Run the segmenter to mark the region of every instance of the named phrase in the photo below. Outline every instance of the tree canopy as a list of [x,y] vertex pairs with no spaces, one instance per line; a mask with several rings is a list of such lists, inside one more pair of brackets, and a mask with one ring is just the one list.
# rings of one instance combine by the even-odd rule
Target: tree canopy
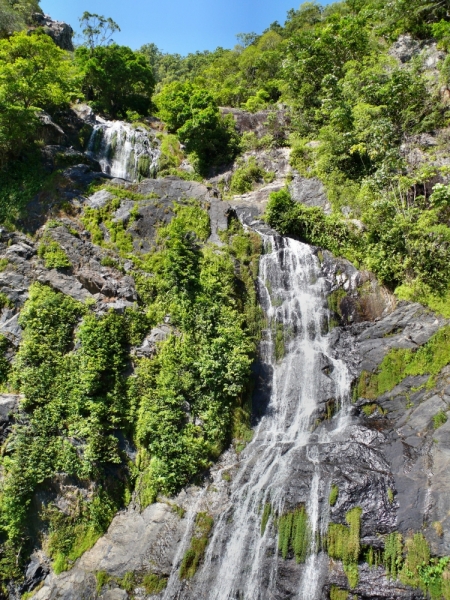
[[133,52],[129,47],[112,44],[107,46],[99,46],[92,48],[84,46],[79,47],[76,52],[76,61],[82,75],[81,88],[87,100],[91,102],[95,109],[114,118],[126,118],[128,110],[142,114],[148,114],[151,104],[151,96],[153,92],[155,81],[152,69],[143,55]]

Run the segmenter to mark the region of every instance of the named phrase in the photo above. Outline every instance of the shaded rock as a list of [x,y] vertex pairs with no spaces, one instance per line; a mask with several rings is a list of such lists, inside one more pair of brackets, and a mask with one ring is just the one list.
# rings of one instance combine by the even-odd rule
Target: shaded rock
[[19,406],[19,402],[22,396],[14,394],[0,394],[0,445],[4,442],[10,431],[10,427],[14,420],[14,414],[17,413]]
[[53,121],[51,116],[44,112],[38,113],[38,118],[40,122],[39,132],[38,134],[41,139],[43,139],[46,144],[55,145],[60,145],[64,146],[67,142],[67,139],[65,133],[62,128]]
[[27,567],[25,574],[25,579],[21,587],[21,593],[31,591],[42,581],[46,578],[50,571],[49,566],[43,556],[36,552],[31,555],[31,560]]
[[212,200],[210,203],[210,211],[209,209],[211,233],[208,241],[220,246],[224,243],[220,240],[219,233],[221,231],[226,231],[228,228],[228,221],[230,208],[230,204],[219,200]]
[[84,303],[88,298],[92,298],[92,294],[78,281],[73,277],[60,273],[55,270],[43,272],[37,279],[40,283],[48,285],[57,290],[71,297],[76,300]]
[[410,34],[400,35],[397,41],[393,44],[388,53],[399,61],[399,62],[404,63],[409,62],[411,59],[419,54],[421,49],[421,44],[416,40],[414,40]]
[[94,160],[84,153],[80,151],[60,145],[47,145],[41,150],[44,161],[45,167],[49,172],[65,167],[76,164],[86,164],[94,171],[100,171],[100,166],[98,162]]
[[42,27],[46,34],[50,36],[57,46],[67,51],[73,52],[74,50],[72,39],[74,34],[72,27],[66,23],[53,20],[49,15],[45,15],[41,13],[35,13],[33,16],[33,20],[37,27]]
[[19,323],[19,314],[15,314],[10,310],[7,309],[2,311],[0,318],[0,333],[8,339],[10,343],[17,347],[18,347],[22,338],[22,329]]
[[290,124],[290,114],[287,108],[280,108],[276,111],[272,110],[264,110],[253,113],[237,108],[221,107],[220,111],[222,115],[226,115],[231,114],[235,120],[236,128],[239,133],[252,132],[259,138],[270,133],[277,141],[282,142],[286,139],[289,132]]

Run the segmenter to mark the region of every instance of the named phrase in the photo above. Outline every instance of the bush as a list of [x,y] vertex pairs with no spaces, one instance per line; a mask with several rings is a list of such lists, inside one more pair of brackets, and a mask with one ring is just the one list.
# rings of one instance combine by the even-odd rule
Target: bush
[[50,239],[45,239],[40,245],[38,249],[38,256],[44,260],[46,268],[50,269],[55,268],[66,268],[72,266],[69,259],[63,248],[56,242]]
[[230,192],[237,194],[243,194],[252,190],[254,183],[263,182],[271,182],[274,178],[274,174],[266,171],[259,165],[254,157],[250,157],[247,162],[238,163],[238,167],[233,174],[230,183]]
[[196,517],[194,534],[189,548],[184,555],[180,568],[179,579],[190,579],[194,576],[203,557],[208,543],[208,537],[214,523],[213,518],[206,513],[198,513]]

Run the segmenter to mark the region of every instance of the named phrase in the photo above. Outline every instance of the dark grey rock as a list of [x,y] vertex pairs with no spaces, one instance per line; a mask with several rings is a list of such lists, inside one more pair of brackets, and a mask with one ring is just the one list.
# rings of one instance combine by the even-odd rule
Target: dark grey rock
[[228,222],[230,211],[230,204],[219,200],[212,200],[210,203],[210,208],[209,212],[210,218],[211,234],[208,241],[220,246],[224,243],[220,240],[219,233],[221,231],[226,231],[228,228]]
[[193,181],[188,181],[172,176],[161,179],[150,179],[143,181],[136,186],[137,191],[142,194],[155,194],[161,199],[165,199],[175,201],[192,198],[205,201],[209,201],[215,197],[215,192],[201,183]]
[[65,133],[63,129],[53,121],[52,117],[48,114],[44,112],[38,113],[38,117],[40,124],[38,135],[43,139],[46,144],[51,145],[57,145],[64,146],[68,141]]
[[66,23],[53,20],[49,15],[45,15],[41,13],[34,13],[33,18],[34,22],[38,27],[42,27],[47,34],[52,38],[56,45],[65,50],[72,52],[74,51],[72,39],[74,34],[72,27]]

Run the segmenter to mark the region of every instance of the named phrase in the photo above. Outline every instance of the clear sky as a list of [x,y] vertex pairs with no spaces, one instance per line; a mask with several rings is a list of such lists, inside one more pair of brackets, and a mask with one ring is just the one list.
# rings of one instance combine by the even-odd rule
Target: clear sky
[[[288,9],[293,8],[297,9],[302,0],[134,0],[40,0],[41,8],[54,19],[67,22],[77,31],[78,19],[85,10],[112,18],[121,26],[121,32],[113,36],[116,42],[137,49],[143,44],[152,42],[165,52],[185,54],[199,50],[213,50],[219,46],[230,48],[236,44],[235,34],[243,32],[253,32],[260,33],[277,19],[283,25]],[[325,0],[320,4],[328,4],[330,0]]]

